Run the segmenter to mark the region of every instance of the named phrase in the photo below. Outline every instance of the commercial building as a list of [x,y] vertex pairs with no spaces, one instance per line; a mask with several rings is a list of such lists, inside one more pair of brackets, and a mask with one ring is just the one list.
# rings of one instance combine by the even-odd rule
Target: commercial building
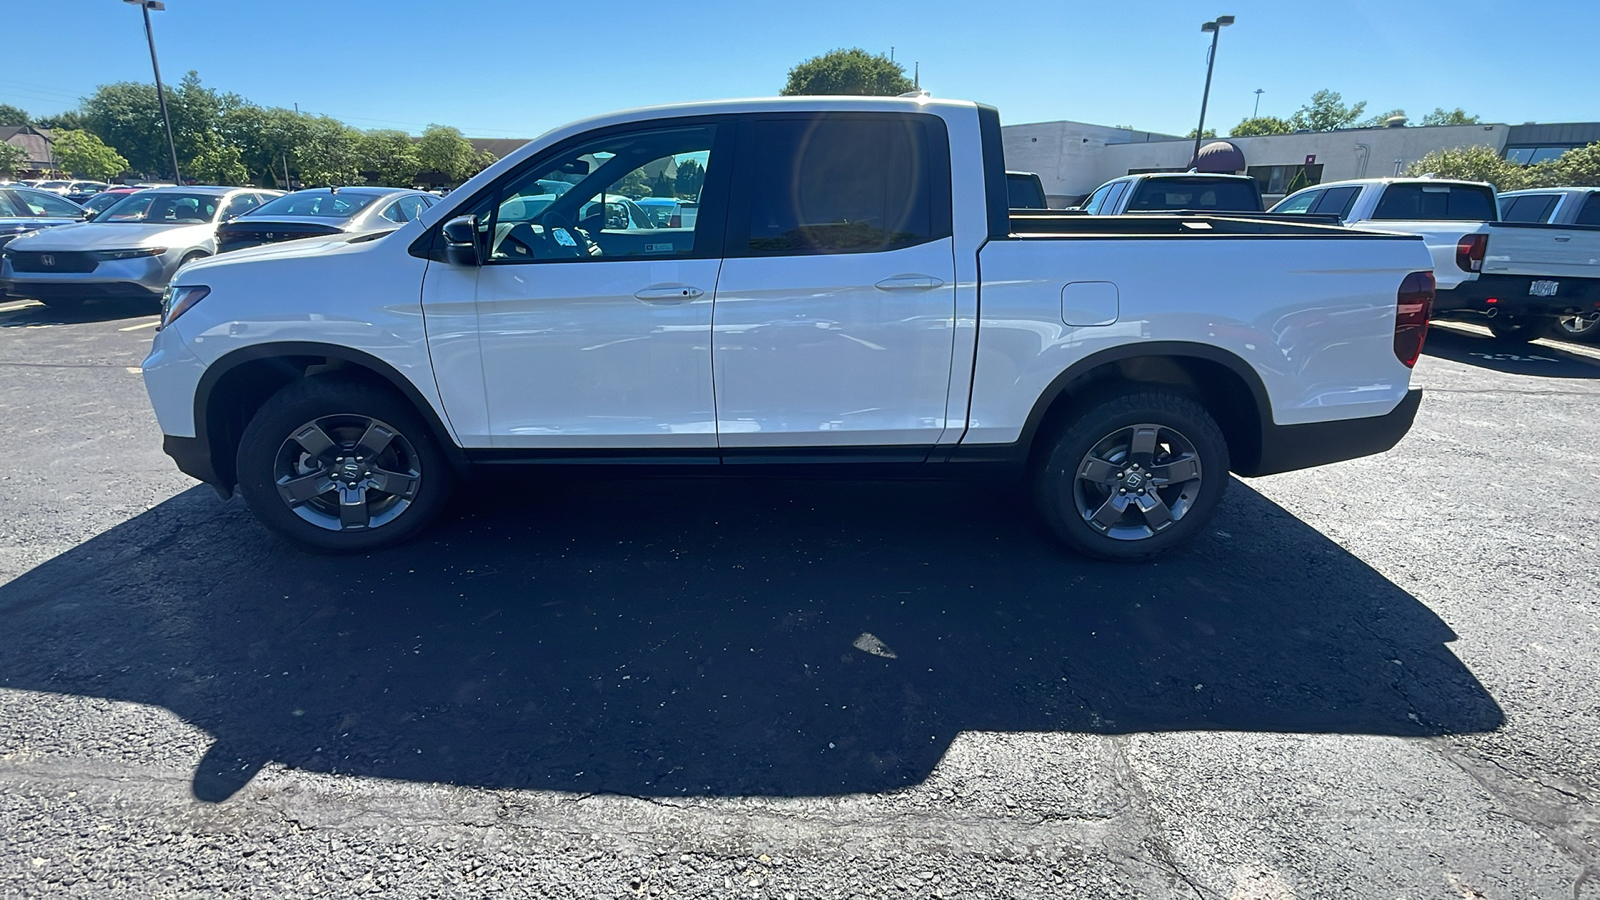
[[[1522,125],[1484,124],[1449,126],[1396,126],[1221,139],[1239,149],[1244,161],[1243,173],[1256,177],[1271,201],[1309,184],[1354,178],[1392,176],[1432,151],[1479,145],[1488,146],[1505,157],[1526,164],[1550,159],[1569,149],[1600,140],[1600,123],[1529,124]],[[1186,170],[1193,160],[1193,138],[1063,121],[1005,126],[1002,130],[1007,169],[1038,173],[1052,207],[1072,206],[1106,180],[1128,174]]]

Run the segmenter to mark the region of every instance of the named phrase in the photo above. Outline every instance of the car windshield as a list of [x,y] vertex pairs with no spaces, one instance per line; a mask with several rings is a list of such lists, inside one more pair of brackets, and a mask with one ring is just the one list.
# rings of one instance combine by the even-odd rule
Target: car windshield
[[284,195],[262,205],[251,213],[251,217],[284,216],[299,216],[341,219],[351,217],[377,200],[382,195],[366,193],[336,193],[326,190],[310,190]]
[[642,209],[649,222],[656,227],[667,227],[673,215],[678,209],[677,201],[663,202],[651,202],[648,198],[637,202],[637,206]]
[[121,199],[130,195],[125,193],[99,193],[89,198],[82,203],[84,207],[99,212],[103,211]]
[[132,223],[198,224],[214,222],[221,203],[221,196],[210,194],[178,192],[146,191],[128,195],[105,211],[95,222]]
[[1260,211],[1261,204],[1254,185],[1247,179],[1162,179],[1150,179],[1141,186],[1127,208],[1128,212],[1187,210]]
[[70,184],[68,181],[53,180],[38,183],[36,187],[47,190],[66,187]]

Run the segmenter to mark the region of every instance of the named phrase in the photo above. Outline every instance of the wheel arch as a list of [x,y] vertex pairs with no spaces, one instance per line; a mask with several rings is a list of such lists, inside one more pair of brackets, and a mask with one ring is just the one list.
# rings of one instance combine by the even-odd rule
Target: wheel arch
[[1173,388],[1199,402],[1217,422],[1226,438],[1233,471],[1251,475],[1261,463],[1264,429],[1272,423],[1271,400],[1257,372],[1238,355],[1211,345],[1177,341],[1154,341],[1129,344],[1103,350],[1079,360],[1056,377],[1041,394],[1026,419],[1019,443],[1026,449],[1030,464],[1048,436],[1063,422],[1109,392],[1129,384]]
[[415,385],[391,365],[370,354],[349,347],[311,342],[272,342],[232,350],[209,366],[196,388],[194,415],[196,438],[207,451],[216,486],[227,492],[237,483],[236,454],[244,428],[266,400],[291,383],[315,375],[330,375],[391,390],[405,399],[423,419],[440,448],[458,470],[465,470],[467,463],[440,414]]

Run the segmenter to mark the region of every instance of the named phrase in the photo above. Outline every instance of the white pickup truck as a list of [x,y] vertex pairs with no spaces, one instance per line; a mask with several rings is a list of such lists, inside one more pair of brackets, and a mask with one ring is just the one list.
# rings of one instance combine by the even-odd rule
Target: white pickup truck
[[1587,316],[1600,309],[1600,229],[1501,221],[1493,186],[1484,183],[1427,178],[1379,178],[1321,184],[1292,194],[1273,207],[1273,214],[1337,215],[1348,226],[1422,236],[1432,253],[1438,293],[1433,310],[1435,318],[1483,323],[1498,337],[1526,342],[1547,335],[1563,317]]
[[[526,464],[664,465],[727,472],[802,465],[935,476],[991,469],[1029,477],[1044,521],[1072,549],[1111,560],[1147,557],[1194,536],[1217,506],[1232,471],[1249,476],[1387,451],[1408,430],[1421,398],[1408,382],[1424,338],[1433,282],[1421,240],[1332,227],[1199,216],[1032,217],[1019,229],[1010,215],[998,113],[967,101],[810,97],[662,107],[598,117],[556,129],[507,156],[396,232],[252,248],[190,265],[175,276],[143,375],[170,453],[181,469],[229,494],[235,485],[262,522],[293,540],[327,550],[364,550],[412,536],[440,511],[453,485],[477,469]],[[693,196],[701,211],[691,226],[645,227],[580,216],[592,200],[647,191]],[[573,185],[552,197],[551,180]]]
[[[1600,187],[1553,187],[1499,193],[1498,203],[1501,221],[1553,225],[1568,231],[1578,228],[1600,230]],[[1600,339],[1600,296],[1592,296],[1586,308],[1560,315],[1555,334],[1572,340],[1593,341]],[[1591,259],[1590,266],[1600,261]]]

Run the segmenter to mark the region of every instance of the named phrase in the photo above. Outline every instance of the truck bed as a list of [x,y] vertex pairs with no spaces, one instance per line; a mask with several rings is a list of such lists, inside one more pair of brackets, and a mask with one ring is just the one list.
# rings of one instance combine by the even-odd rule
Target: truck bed
[[1160,236],[1183,235],[1241,236],[1274,236],[1281,237],[1312,236],[1328,238],[1371,237],[1370,233],[1355,232],[1341,226],[1335,216],[1276,215],[1267,213],[1242,213],[1232,214],[1167,212],[1156,214],[1129,214],[1114,216],[1096,216],[1049,211],[1012,210],[1010,214],[1011,232],[1018,237],[1087,235]]

